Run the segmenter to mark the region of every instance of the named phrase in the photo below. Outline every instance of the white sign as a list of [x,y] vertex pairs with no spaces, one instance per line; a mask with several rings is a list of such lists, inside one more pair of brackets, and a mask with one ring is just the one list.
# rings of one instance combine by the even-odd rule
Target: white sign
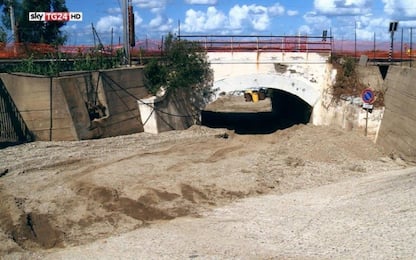
[[373,109],[373,105],[372,104],[364,103],[363,104],[363,108],[366,109]]
[[28,17],[29,21],[34,21],[38,22],[43,21],[48,22],[55,21],[59,22],[74,21],[82,21],[83,16],[82,12],[29,12],[29,13]]

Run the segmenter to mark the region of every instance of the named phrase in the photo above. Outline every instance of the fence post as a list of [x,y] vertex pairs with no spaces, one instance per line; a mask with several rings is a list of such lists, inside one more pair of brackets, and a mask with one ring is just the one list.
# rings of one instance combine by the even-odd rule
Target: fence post
[[373,42],[373,61],[375,64],[376,54],[376,34],[374,31]]
[[53,120],[53,107],[52,109],[53,103],[53,92],[52,94],[53,86],[53,77],[51,76],[49,77],[50,83],[50,103],[49,101],[50,109],[50,121],[49,136],[49,140],[52,141],[52,136]]
[[412,40],[412,29],[413,29],[411,26],[410,31],[410,67],[412,67],[413,56],[412,55],[412,43],[413,45]]
[[402,67],[403,63],[403,32],[404,28],[402,28],[401,33],[401,57],[400,64]]

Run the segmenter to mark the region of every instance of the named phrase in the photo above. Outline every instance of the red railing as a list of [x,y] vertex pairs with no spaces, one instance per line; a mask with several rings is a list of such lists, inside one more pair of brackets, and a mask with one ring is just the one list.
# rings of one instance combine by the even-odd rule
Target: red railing
[[391,49],[391,41],[360,41],[344,40],[342,41],[334,41],[333,49],[333,53],[340,55],[349,56],[358,58],[362,55],[366,55],[370,60],[389,60],[390,58],[398,61],[403,60],[412,60],[416,58],[416,52],[412,47],[414,43],[410,43],[402,41],[398,42],[398,41],[393,42],[393,49]]
[[206,50],[209,52],[213,52],[218,51],[223,52],[234,51],[232,52],[247,51],[257,51],[280,52],[331,52],[331,43],[330,38],[298,36],[261,36],[239,35],[234,36],[214,35],[209,36],[199,35],[184,35],[179,38],[197,42]]
[[[350,56],[358,58],[362,55],[366,55],[371,60],[388,60],[391,58],[395,60],[408,60],[416,58],[416,51],[412,51],[410,44],[395,42],[393,51],[390,55],[390,42],[348,41],[339,41],[329,37],[291,36],[250,36],[246,35],[228,36],[221,36],[186,35],[179,38],[197,42],[208,52],[230,52],[253,51],[282,52],[301,52],[334,53],[338,55]],[[32,55],[36,58],[42,58],[59,53],[67,56],[74,57],[91,53],[100,53],[104,55],[114,55],[123,48],[121,45],[89,46],[84,45],[76,46],[62,46],[56,47],[52,45],[44,44],[23,43],[3,45],[0,42],[0,59],[18,59],[27,58]],[[137,41],[135,47],[131,49],[132,56],[149,56],[160,55],[162,49],[163,41],[159,40],[154,40],[147,39]]]

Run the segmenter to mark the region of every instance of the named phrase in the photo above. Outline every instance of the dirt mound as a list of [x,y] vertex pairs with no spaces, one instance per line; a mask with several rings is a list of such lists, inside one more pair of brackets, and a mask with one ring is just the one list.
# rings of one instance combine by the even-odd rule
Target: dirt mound
[[154,135],[144,133],[120,137],[76,142],[37,142],[0,150],[1,168],[8,172],[0,178],[0,255],[5,255],[18,251],[57,248],[86,243],[113,235],[119,234],[154,223],[188,215],[198,217],[201,212],[243,197],[273,192],[281,193],[337,181],[353,176],[359,176],[402,167],[387,157],[369,140],[358,134],[334,128],[299,125],[267,135],[239,135],[223,129],[212,129],[194,126],[185,131],[175,131]]

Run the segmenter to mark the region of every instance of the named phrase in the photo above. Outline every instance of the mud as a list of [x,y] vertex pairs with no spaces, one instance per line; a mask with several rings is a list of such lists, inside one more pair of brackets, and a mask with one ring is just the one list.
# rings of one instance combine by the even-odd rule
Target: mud
[[280,194],[336,182],[353,177],[370,175],[378,172],[404,168],[403,163],[387,155],[359,132],[347,132],[339,128],[298,125],[291,128],[264,135],[239,135],[227,129],[212,129],[195,125],[186,131],[173,131],[156,135],[144,133],[112,138],[74,142],[38,142],[0,149],[0,169],[8,169],[8,173],[0,178],[0,256],[17,255],[30,256],[31,252],[58,251],[66,247],[90,243],[94,241],[185,216],[200,217],[202,213],[239,199],[260,194]]

